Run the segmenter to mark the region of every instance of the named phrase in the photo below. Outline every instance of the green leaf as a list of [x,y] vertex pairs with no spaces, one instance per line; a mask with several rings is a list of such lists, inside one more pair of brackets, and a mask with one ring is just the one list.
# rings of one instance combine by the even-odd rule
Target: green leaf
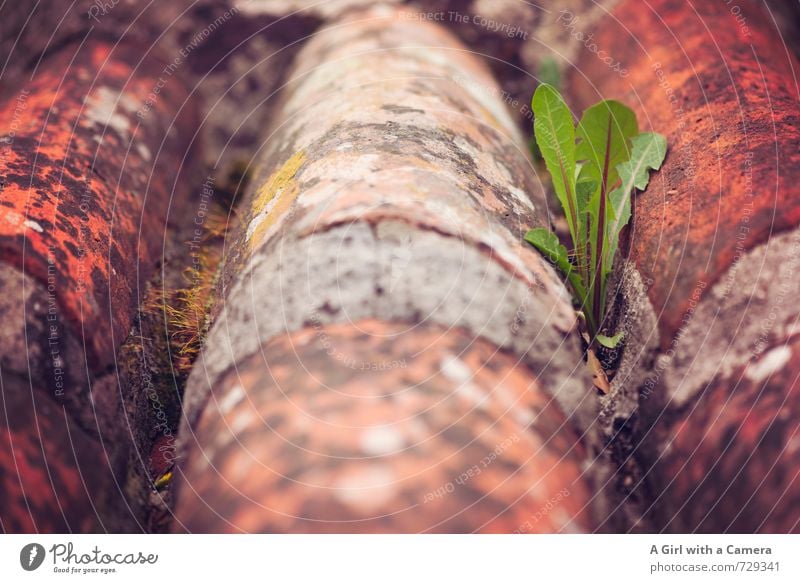
[[[550,85],[560,92],[561,82],[561,75],[558,63],[553,57],[544,57],[539,66],[537,75],[539,83]],[[529,142],[530,149],[534,159],[539,160],[543,159],[542,153],[534,135]]]
[[579,165],[577,176],[575,180],[575,199],[577,202],[578,214],[581,221],[586,221],[585,215],[589,207],[589,201],[594,193],[597,189],[598,183],[582,173],[583,165]]
[[575,245],[575,253],[585,288],[590,281],[588,256],[586,258],[586,248],[588,241],[588,234],[586,230],[586,219],[591,199],[598,190],[598,183],[595,181],[584,176],[579,176],[576,183],[576,204],[579,215],[579,220],[578,224],[581,231],[578,244]]
[[620,234],[622,230],[629,221],[631,216],[631,196],[634,188],[642,191],[646,188],[649,181],[649,170],[659,170],[665,157],[667,148],[666,138],[662,135],[657,133],[643,133],[632,138],[632,152],[630,160],[619,164],[617,168],[621,181],[621,185],[610,193],[609,198],[611,210],[611,217],[608,227],[608,244],[606,248],[606,266],[609,273],[618,247]]
[[532,100],[532,107],[534,114],[534,131],[537,143],[551,177],[556,195],[564,210],[573,243],[578,243],[580,234],[579,218],[575,196],[576,155],[574,122],[570,110],[556,89],[547,84],[541,84],[537,89]]
[[629,139],[638,134],[638,124],[634,112],[624,105],[616,101],[606,100],[598,103],[585,111],[578,126],[576,134],[580,141],[577,147],[577,159],[586,161],[585,177],[596,181],[608,192],[618,179],[617,165],[631,158]]
[[526,241],[535,247],[561,271],[571,284],[576,295],[579,301],[583,303],[585,296],[585,289],[579,275],[569,260],[567,249],[560,243],[556,234],[548,229],[539,227],[528,231],[524,237]]
[[586,161],[580,175],[585,179],[595,181],[599,186],[589,199],[587,210],[589,216],[588,245],[583,252],[590,267],[589,272],[584,275],[587,289],[592,290],[587,299],[594,321],[600,323],[605,307],[605,291],[607,275],[605,260],[608,256],[605,249],[608,238],[607,226],[610,216],[608,194],[619,179],[617,166],[630,158],[630,138],[638,134],[638,124],[634,112],[619,102],[606,99],[585,110],[577,129],[577,135],[580,140],[576,150],[577,159]]
[[594,337],[601,345],[607,348],[612,349],[617,347],[624,336],[624,332],[620,332],[611,337],[602,334],[598,334]]
[[560,243],[556,234],[546,228],[539,227],[528,231],[525,236],[525,240],[540,251],[566,275],[572,270],[572,266],[569,261],[567,249]]

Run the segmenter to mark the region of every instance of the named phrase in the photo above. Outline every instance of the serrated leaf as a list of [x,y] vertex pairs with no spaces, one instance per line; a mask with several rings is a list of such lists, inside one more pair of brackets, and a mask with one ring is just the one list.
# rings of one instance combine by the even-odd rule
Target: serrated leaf
[[550,85],[544,83],[539,85],[532,99],[532,109],[534,113],[534,130],[536,141],[551,177],[556,195],[563,208],[574,243],[579,233],[578,222],[578,214],[575,197],[575,183],[576,161],[575,129],[572,114],[558,91]]
[[576,131],[576,135],[580,140],[576,150],[577,159],[586,161],[585,177],[596,181],[608,191],[618,180],[617,165],[629,159],[631,150],[630,139],[638,133],[638,124],[634,112],[623,104],[612,100],[604,100],[585,110]]
[[536,248],[560,270],[569,281],[579,301],[582,302],[585,295],[585,289],[576,270],[570,262],[567,249],[560,243],[556,234],[548,229],[539,227],[528,231],[525,236],[525,240]]
[[595,338],[601,345],[607,348],[612,349],[617,347],[624,336],[624,332],[620,332],[611,337],[601,334],[597,334]]
[[584,276],[587,289],[592,290],[587,299],[594,321],[599,324],[605,308],[605,289],[607,274],[603,266],[606,257],[607,227],[610,212],[607,196],[619,178],[617,165],[629,159],[631,151],[630,138],[638,134],[638,124],[634,112],[617,101],[605,100],[585,110],[576,132],[580,141],[576,150],[577,159],[586,161],[581,173],[585,179],[597,182],[600,186],[590,197],[587,208],[589,219],[588,244],[584,251],[585,258],[590,268]]
[[[537,75],[539,83],[550,85],[560,92],[561,85],[561,75],[558,63],[553,57],[545,57],[540,64]],[[529,142],[530,150],[535,160],[543,160],[542,154],[534,135]]]
[[631,197],[634,188],[642,191],[648,186],[650,170],[659,170],[666,155],[667,146],[666,139],[663,135],[656,133],[643,133],[632,138],[632,150],[631,159],[618,165],[618,173],[621,179],[621,185],[609,194],[609,199],[611,210],[611,216],[608,227],[608,242],[605,261],[607,272],[611,270],[614,257],[618,248],[620,234],[622,230],[629,221],[631,216]]

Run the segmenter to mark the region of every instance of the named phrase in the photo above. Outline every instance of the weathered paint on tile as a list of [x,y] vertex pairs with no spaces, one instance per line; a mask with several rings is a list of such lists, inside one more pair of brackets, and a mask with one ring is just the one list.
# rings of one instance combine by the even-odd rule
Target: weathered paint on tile
[[582,468],[586,453],[578,434],[521,360],[461,329],[363,320],[351,324],[315,325],[272,340],[221,377],[194,432],[195,445],[181,466],[176,526],[194,532],[581,532],[591,531],[590,490]]

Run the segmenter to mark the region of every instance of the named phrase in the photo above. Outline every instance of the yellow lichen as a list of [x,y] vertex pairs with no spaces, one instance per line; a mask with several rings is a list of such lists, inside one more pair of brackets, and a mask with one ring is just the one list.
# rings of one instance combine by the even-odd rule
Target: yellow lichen
[[159,491],[164,489],[170,482],[173,476],[173,471],[167,471],[166,473],[159,477],[155,480],[154,485],[155,489]]
[[306,153],[301,150],[296,153],[284,163],[282,167],[272,174],[268,180],[257,190],[252,207],[255,214],[259,213],[279,191],[286,187],[293,178],[306,159]]
[[[263,237],[271,225],[291,207],[300,191],[298,185],[294,178],[297,172],[306,160],[306,153],[301,150],[296,153],[283,164],[256,192],[251,206],[250,221],[259,220],[258,224],[248,238],[251,250]],[[266,216],[260,216],[267,212]]]

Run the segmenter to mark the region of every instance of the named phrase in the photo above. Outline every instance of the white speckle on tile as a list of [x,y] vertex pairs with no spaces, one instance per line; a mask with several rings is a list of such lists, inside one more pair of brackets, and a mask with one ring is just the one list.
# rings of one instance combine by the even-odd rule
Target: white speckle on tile
[[242,411],[236,415],[230,424],[230,431],[235,434],[238,434],[248,428],[254,419],[254,414],[250,411]]
[[115,130],[125,141],[129,140],[130,124],[129,118],[117,111],[118,105],[126,105],[126,101],[121,99],[121,93],[103,85],[83,99],[86,105],[85,117],[88,121],[97,126],[104,132],[106,127]]
[[749,365],[746,372],[746,376],[755,382],[762,382],[780,369],[790,360],[792,352],[790,348],[784,345],[773,349],[766,353],[756,362]]
[[403,448],[405,441],[402,433],[396,429],[389,426],[379,426],[370,428],[362,432],[360,441],[362,449],[367,455],[375,456],[384,455],[396,452]]
[[484,409],[488,406],[488,395],[482,391],[473,383],[469,382],[462,383],[455,392],[469,401],[472,406]]
[[352,471],[337,481],[334,486],[334,496],[338,501],[351,507],[358,511],[365,512],[373,511],[379,508],[393,497],[396,491],[394,473],[386,466],[372,466]]
[[448,355],[443,360],[440,366],[442,372],[444,376],[453,382],[458,384],[456,394],[465,398],[474,406],[485,408],[488,403],[488,395],[472,382],[472,371],[463,361],[453,355]]
[[137,150],[144,160],[149,161],[152,159],[152,155],[148,147],[142,142],[138,140],[137,145]]
[[35,221],[29,219],[24,221],[24,225],[28,228],[29,228],[39,233],[43,233],[43,229],[40,224]]
[[470,368],[461,360],[455,356],[451,355],[448,355],[441,361],[440,368],[445,377],[454,382],[459,383],[464,383],[472,379],[472,374]]
[[512,413],[516,422],[521,426],[526,429],[530,427],[534,422],[535,418],[532,412],[527,407],[521,406],[517,406],[512,409]]
[[800,321],[796,321],[787,326],[785,335],[788,339],[796,335],[800,334]]
[[231,412],[237,403],[238,404],[245,396],[245,390],[239,385],[237,385],[219,401],[219,410],[222,415],[225,415]]

